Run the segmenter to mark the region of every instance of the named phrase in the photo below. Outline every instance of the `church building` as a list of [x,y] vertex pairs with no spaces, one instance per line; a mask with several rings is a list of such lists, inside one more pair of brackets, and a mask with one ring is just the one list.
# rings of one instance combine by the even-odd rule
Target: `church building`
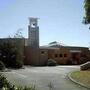
[[6,42],[9,40],[11,40],[12,42],[16,42],[21,46],[19,47],[23,49],[21,51],[22,53],[23,57],[24,55],[24,64],[26,65],[30,65],[41,66],[46,65],[46,64],[50,58],[51,59],[52,59],[56,61],[58,65],[59,64],[60,65],[75,64],[75,65],[84,63],[90,60],[90,51],[88,47],[83,47],[71,46],[67,46],[62,44],[55,41],[50,43],[47,45],[43,46],[39,46],[39,33],[38,18],[31,17],[29,18],[28,33],[28,38],[11,38],[13,39],[9,38],[0,38],[0,41],[1,43]]

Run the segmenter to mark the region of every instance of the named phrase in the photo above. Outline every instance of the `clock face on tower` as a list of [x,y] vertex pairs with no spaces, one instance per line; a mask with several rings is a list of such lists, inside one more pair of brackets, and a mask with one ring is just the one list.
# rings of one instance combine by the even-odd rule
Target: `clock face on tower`
[[30,20],[30,26],[34,28],[35,27],[37,27],[37,22],[38,24],[37,19],[38,18],[32,18],[28,19]]
[[31,27],[36,27],[37,25],[37,23],[36,22],[32,22],[31,25]]

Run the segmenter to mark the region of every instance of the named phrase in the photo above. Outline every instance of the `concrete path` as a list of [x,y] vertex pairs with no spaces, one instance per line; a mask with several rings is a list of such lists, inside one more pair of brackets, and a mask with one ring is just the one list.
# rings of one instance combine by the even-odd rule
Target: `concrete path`
[[74,70],[78,70],[79,68],[79,66],[57,66],[55,67],[25,67],[25,69],[15,70],[10,71],[12,72],[5,72],[5,74],[8,80],[13,83],[17,85],[25,86],[25,85],[29,87],[31,85],[36,85],[34,86],[38,89],[36,90],[89,90],[85,88],[78,85],[77,85],[68,79],[67,74],[72,71]]

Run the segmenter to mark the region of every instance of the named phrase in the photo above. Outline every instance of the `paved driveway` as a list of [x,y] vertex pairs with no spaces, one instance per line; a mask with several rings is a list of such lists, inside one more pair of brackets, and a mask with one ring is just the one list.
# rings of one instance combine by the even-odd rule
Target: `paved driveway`
[[[68,73],[73,70],[78,70],[79,68],[79,66],[58,66],[54,67],[25,67],[25,69],[15,70],[10,71],[12,72],[6,72],[5,75],[6,75],[8,80],[13,83],[17,85],[25,86],[26,84],[26,86],[35,85],[37,89],[38,90],[89,90],[87,89],[82,87],[78,85],[77,85],[69,80],[67,76]],[[49,88],[51,87],[52,89]]]

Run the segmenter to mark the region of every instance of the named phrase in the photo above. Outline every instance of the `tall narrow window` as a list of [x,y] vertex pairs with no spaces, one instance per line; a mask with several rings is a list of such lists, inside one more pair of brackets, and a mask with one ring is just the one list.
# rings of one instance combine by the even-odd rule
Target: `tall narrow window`
[[59,57],[57,56],[59,55],[55,54],[55,58]]
[[67,54],[64,54],[64,57],[67,57]]
[[62,57],[62,54],[59,54],[59,57]]
[[45,52],[43,51],[41,51],[41,54],[45,54]]

